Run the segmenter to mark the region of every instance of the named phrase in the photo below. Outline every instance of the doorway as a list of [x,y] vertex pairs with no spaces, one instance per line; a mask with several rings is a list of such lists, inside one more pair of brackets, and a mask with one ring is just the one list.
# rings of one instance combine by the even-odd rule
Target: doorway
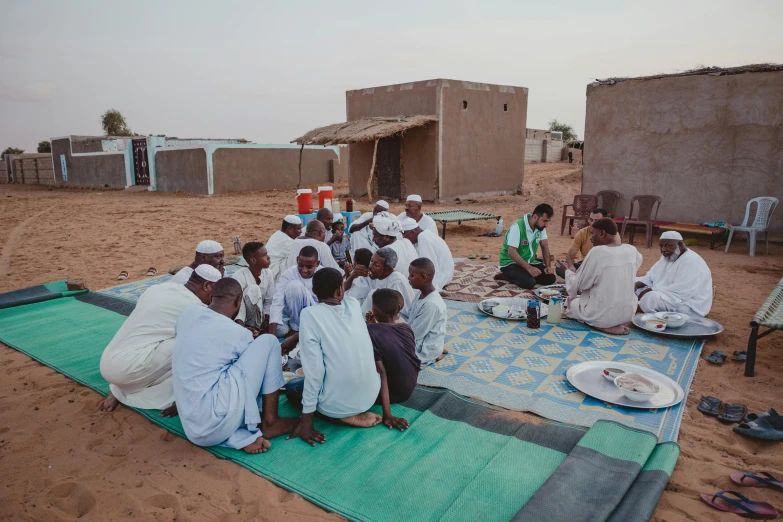
[[148,159],[147,150],[147,140],[143,138],[132,140],[132,146],[134,169],[135,185],[150,185],[150,180]]
[[378,141],[377,159],[378,181],[378,191],[379,197],[385,197],[391,199],[399,199],[401,195],[401,135],[383,138]]

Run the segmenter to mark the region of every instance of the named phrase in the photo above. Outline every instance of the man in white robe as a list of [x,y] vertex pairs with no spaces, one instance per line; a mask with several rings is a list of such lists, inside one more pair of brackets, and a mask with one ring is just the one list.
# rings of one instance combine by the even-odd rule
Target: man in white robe
[[196,248],[195,259],[190,265],[181,269],[171,278],[170,282],[181,284],[185,284],[189,279],[196,267],[203,264],[210,265],[219,270],[222,275],[225,275],[224,264],[224,251],[222,246],[218,242],[211,240],[204,240],[199,243]]
[[184,431],[190,441],[200,446],[218,445],[253,453],[266,452],[270,446],[269,439],[292,432],[299,420],[295,418],[281,418],[278,414],[278,393],[285,384],[282,374],[281,349],[276,337],[263,335],[254,340],[251,333],[233,321],[242,303],[242,289],[235,279],[225,278],[216,283],[209,307],[199,303],[188,306],[181,314],[176,325],[176,337],[172,357],[172,375],[174,395]]
[[422,198],[418,195],[409,195],[406,200],[405,211],[397,216],[399,221],[401,222],[407,218],[411,218],[418,223],[422,230],[428,230],[437,236],[438,235],[437,226],[434,220],[430,217],[422,212]]
[[239,268],[231,277],[240,283],[243,293],[243,299],[235,322],[241,325],[253,329],[257,333],[268,326],[270,310],[275,291],[275,284],[270,269],[270,258],[263,243],[257,242],[247,242],[242,249],[243,257],[249,266]]
[[645,312],[679,312],[684,314],[705,317],[710,311],[713,299],[713,287],[710,269],[704,260],[695,252],[685,247],[681,233],[674,231],[665,231],[660,238],[659,245],[662,256],[643,277],[637,278],[636,289],[640,308]]
[[446,305],[433,283],[436,270],[433,262],[427,258],[418,258],[413,261],[409,268],[409,281],[416,294],[409,309],[400,314],[413,329],[416,342],[416,354],[420,361],[422,367],[430,364],[443,358],[444,352],[446,325],[448,318],[448,310]]
[[290,333],[283,323],[283,315],[288,315],[290,329],[299,332],[300,314],[304,309],[317,303],[317,299],[313,293],[313,275],[322,268],[319,263],[319,253],[313,246],[306,246],[301,250],[297,259],[297,264],[284,272],[277,283],[271,307],[268,333],[281,337]]
[[331,248],[324,242],[325,230],[323,223],[317,220],[311,220],[306,227],[305,235],[294,240],[290,248],[287,264],[288,268],[295,266],[301,249],[307,246],[311,246],[317,250],[321,266],[334,268],[341,270],[338,264],[331,253]]
[[280,276],[288,267],[288,259],[294,239],[300,236],[302,231],[302,219],[295,215],[288,215],[284,219],[280,230],[276,231],[270,238],[266,246],[270,259],[270,271],[275,283],[279,280]]
[[381,212],[389,211],[389,203],[383,200],[379,200],[375,205],[372,212],[367,212],[361,215],[358,219],[353,221],[349,230],[351,234],[351,255],[355,258],[355,251],[364,248],[374,252],[378,249],[373,240],[373,236],[372,221],[374,216]]
[[103,404],[103,411],[113,411],[119,403],[135,408],[164,410],[164,416],[176,415],[171,377],[171,355],[175,340],[175,324],[182,310],[192,303],[209,303],[214,284],[221,278],[220,271],[209,265],[199,265],[185,285],[169,282],[152,286],[143,293],[132,312],[103,352],[100,362],[100,374],[109,382],[111,392]]
[[454,269],[454,263],[451,252],[445,241],[436,234],[428,230],[422,230],[419,224],[411,218],[407,218],[402,221],[403,237],[412,243],[417,251],[418,257],[422,257],[430,259],[433,263],[435,267],[435,272],[433,283],[438,293],[452,281]]
[[345,291],[347,296],[358,300],[364,313],[370,312],[372,308],[372,296],[375,291],[382,288],[388,288],[398,291],[403,296],[404,304],[402,313],[408,309],[413,299],[413,291],[408,282],[395,268],[398,261],[396,252],[388,247],[384,247],[375,252],[368,268],[358,264],[345,282]]
[[591,239],[593,246],[578,269],[574,266],[573,259],[564,269],[567,292],[569,293],[567,316],[610,334],[621,335],[629,333],[629,328],[624,324],[631,321],[636,311],[638,302],[634,290],[635,276],[642,262],[642,256],[633,245],[622,244],[617,235],[617,224],[610,218],[600,218],[591,225]]
[[373,218],[373,239],[378,248],[388,247],[395,251],[397,255],[397,262],[395,270],[401,273],[406,279],[408,275],[408,267],[411,261],[418,257],[416,250],[410,241],[402,237],[402,228],[401,224],[392,213],[385,212],[381,212]]

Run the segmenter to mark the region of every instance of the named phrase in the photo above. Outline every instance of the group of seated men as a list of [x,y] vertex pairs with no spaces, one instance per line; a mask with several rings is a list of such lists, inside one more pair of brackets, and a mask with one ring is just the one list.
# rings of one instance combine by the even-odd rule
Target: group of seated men
[[[637,275],[642,263],[642,256],[632,245],[623,244],[616,224],[603,209],[597,209],[589,216],[588,225],[575,235],[565,261],[555,264],[549,250],[546,228],[553,215],[552,206],[540,203],[533,211],[514,222],[506,233],[499,257],[500,272],[495,278],[508,280],[524,289],[531,289],[537,285],[550,285],[556,282],[556,274],[564,278],[568,295],[567,316],[610,334],[627,334],[629,330],[627,326],[639,308],[644,312],[677,312],[701,318],[708,314],[712,305],[713,289],[710,268],[697,253],[687,248],[681,235],[674,231],[663,232],[659,242],[661,257],[644,276]],[[539,245],[542,251],[542,259],[536,256]],[[584,259],[580,262],[575,261],[580,254]]]
[[[242,246],[246,264],[230,277],[225,277],[223,248],[211,240],[199,242],[193,263],[176,274],[172,280],[149,288],[101,356],[100,371],[112,389],[102,408],[112,412],[120,403],[137,408],[159,409],[164,416],[179,415],[187,438],[201,446],[221,445],[254,453],[265,452],[270,446],[269,439],[288,433],[312,444],[325,442],[325,436],[313,428],[315,414],[357,427],[385,426],[405,430],[408,421],[394,416],[389,405],[409,399],[421,368],[443,356],[447,309],[435,281],[445,284],[437,269],[444,261],[418,255],[415,244],[426,244],[425,251],[448,257],[453,272],[452,256],[412,217],[405,215],[402,221],[384,209],[372,215],[373,249],[361,247],[347,253],[344,265],[332,264],[334,245],[347,240],[329,212],[320,212],[301,235],[302,223],[296,216],[288,216],[266,245],[253,241]],[[302,408],[302,418],[285,418],[278,416],[278,395],[283,387],[290,403]],[[292,371],[300,368],[304,376],[283,381],[283,363]],[[374,404],[381,405],[382,416],[369,411]],[[324,221],[331,221],[329,240]]]

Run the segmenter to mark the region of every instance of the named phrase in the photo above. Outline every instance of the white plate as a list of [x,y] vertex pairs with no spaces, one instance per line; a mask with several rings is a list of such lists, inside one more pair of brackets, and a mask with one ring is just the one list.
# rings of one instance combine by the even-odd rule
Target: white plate
[[[566,376],[570,383],[581,392],[602,401],[631,408],[644,409],[655,409],[673,406],[681,402],[685,396],[682,387],[672,379],[656,371],[642,367],[617,361],[589,361],[572,366],[567,372]],[[635,402],[625,397],[618,387],[612,382],[603,377],[603,369],[609,367],[623,370],[627,373],[638,373],[648,378],[659,385],[660,391],[649,400],[645,402]]]
[[[534,289],[533,293],[540,298],[544,302],[548,304],[549,298],[541,295],[542,291],[551,289],[556,290],[565,290],[565,284],[553,284],[555,285],[544,286]],[[568,296],[563,296],[562,293],[559,295],[563,300],[564,303],[567,297]],[[556,295],[552,297],[557,297]]]
[[634,325],[640,328],[662,336],[679,337],[704,337],[716,335],[720,333],[724,330],[723,326],[715,321],[703,317],[690,316],[688,321],[680,327],[670,329],[669,327],[662,331],[656,330],[649,328],[645,325],[645,321],[652,319],[658,319],[655,313],[637,314],[633,319]]
[[[526,322],[526,312],[528,299],[520,298],[490,298],[484,300],[477,304],[478,309],[483,313],[500,319],[521,321]],[[498,305],[504,305],[508,307],[513,311],[517,311],[522,317],[516,315],[507,317],[496,315],[492,312],[492,308]],[[548,307],[546,304],[539,302],[540,308],[540,319],[545,318],[548,312]]]

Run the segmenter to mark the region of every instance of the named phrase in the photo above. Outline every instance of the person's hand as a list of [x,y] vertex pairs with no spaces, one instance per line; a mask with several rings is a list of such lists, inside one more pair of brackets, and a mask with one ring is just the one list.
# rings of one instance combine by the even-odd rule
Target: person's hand
[[287,437],[287,441],[293,438],[300,438],[304,441],[314,447],[316,443],[322,444],[327,440],[324,434],[314,429],[312,422],[302,422],[301,420],[292,433]]
[[529,274],[533,277],[538,277],[540,274],[541,276],[541,270],[535,267],[531,266],[529,270],[528,269]]
[[639,281],[638,281],[636,282],[635,283],[635,290],[638,290],[646,286],[643,282]]
[[366,322],[372,324],[377,323],[377,321],[374,315],[373,311],[369,311],[365,314],[365,318]]
[[178,416],[178,412],[176,404],[172,404],[171,406],[161,411],[160,416],[163,417],[173,417]]
[[544,272],[547,274],[551,274],[550,275],[555,273],[555,267],[551,265],[546,267],[545,268]]
[[400,431],[403,431],[411,426],[406,419],[399,417],[395,417],[390,414],[383,416],[382,423],[390,429],[396,428]]
[[245,324],[243,320],[239,319],[235,319],[235,323],[239,324],[241,326],[245,326]]
[[558,261],[555,267],[563,272],[564,272],[569,269],[568,265],[564,262],[562,261]]
[[369,275],[369,272],[368,267],[365,266],[360,264],[358,264],[353,267],[352,272],[352,277],[365,277]]
[[254,339],[258,337],[259,336],[261,332],[260,331],[248,326],[245,326],[246,329],[249,330],[252,335]]
[[348,262],[346,262],[343,267],[344,273],[346,274],[350,274],[352,271],[352,264]]

